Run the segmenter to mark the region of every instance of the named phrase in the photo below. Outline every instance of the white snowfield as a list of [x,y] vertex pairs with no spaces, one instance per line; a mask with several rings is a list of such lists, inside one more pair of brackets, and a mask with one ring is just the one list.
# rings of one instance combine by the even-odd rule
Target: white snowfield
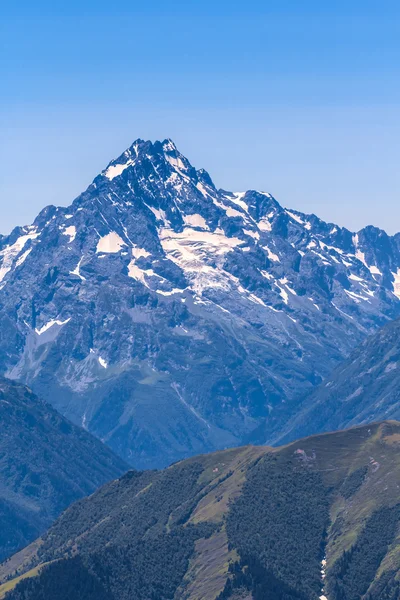
[[113,180],[116,177],[122,174],[123,171],[130,166],[134,165],[135,161],[131,159],[126,162],[127,163],[113,165],[107,168],[104,174],[109,180]]
[[209,230],[209,228],[205,220],[201,215],[197,214],[193,214],[191,215],[182,215],[185,224],[194,227],[198,227],[205,230]]
[[147,257],[151,256],[151,253],[142,248],[137,247],[133,247],[132,250],[132,255],[135,259],[139,259],[141,257],[147,258]]
[[128,266],[128,276],[142,283],[150,289],[148,284],[146,278],[153,277],[159,277],[152,269],[142,269],[136,265],[133,259]]
[[112,231],[106,235],[101,237],[97,245],[96,252],[99,253],[118,253],[126,244],[122,239],[115,231]]
[[233,277],[222,269],[222,258],[236,247],[244,244],[243,240],[235,237],[228,238],[221,229],[217,229],[213,232],[203,231],[187,227],[181,232],[176,232],[171,229],[165,228],[159,228],[159,236],[162,247],[168,258],[180,267],[191,281],[193,289],[199,296],[203,290],[211,287],[229,289],[229,281]]
[[109,166],[102,174],[111,181],[122,174],[124,170],[131,166],[133,166],[136,162],[136,158],[138,155],[138,148],[137,143],[133,148],[136,156],[134,158],[128,149],[124,154],[125,162],[112,165]]
[[262,231],[270,231],[272,230],[272,226],[268,218],[265,217],[259,221],[258,224],[258,228]]
[[68,236],[69,238],[69,243],[73,242],[75,240],[76,234],[76,227],[74,226],[69,226],[62,231],[62,234]]
[[[11,245],[3,249],[0,253],[0,281],[2,281],[6,275],[12,268],[14,264],[14,261],[21,252],[28,241],[29,240],[33,240],[40,235],[35,227],[30,232],[25,235],[21,236]],[[16,266],[20,266],[28,256],[29,252],[25,252],[23,256],[17,262]]]
[[267,246],[263,246],[263,248],[267,253],[268,258],[273,261],[276,262],[280,262],[280,259],[278,255],[271,251],[269,247]]

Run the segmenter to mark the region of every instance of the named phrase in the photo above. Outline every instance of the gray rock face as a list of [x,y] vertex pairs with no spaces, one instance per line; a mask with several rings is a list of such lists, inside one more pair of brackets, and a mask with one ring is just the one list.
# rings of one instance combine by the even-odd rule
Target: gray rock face
[[336,368],[325,381],[318,386],[297,408],[297,413],[279,433],[277,440],[283,443],[296,438],[300,430],[307,436],[315,432],[346,428],[352,426],[387,419],[400,420],[400,319],[391,322],[369,337],[351,353],[350,357]]
[[88,189],[67,208],[46,207],[31,226],[14,229],[10,236],[0,238],[0,338],[3,350],[0,359],[0,370],[10,377],[26,382],[69,418],[93,432],[133,465],[141,467],[161,466],[188,455],[236,444],[266,420],[269,437],[297,406],[292,400],[313,388],[369,333],[400,314],[400,235],[392,237],[370,226],[356,234],[312,216],[282,208],[270,194],[256,191],[234,193],[216,189],[209,175],[203,170],[196,171],[170,140],[153,143],[139,140],[97,176]]
[[0,561],[39,536],[70,503],[93,492],[99,486],[121,474],[129,467],[93,436],[72,424],[60,415],[48,404],[40,400],[25,386],[0,378]]

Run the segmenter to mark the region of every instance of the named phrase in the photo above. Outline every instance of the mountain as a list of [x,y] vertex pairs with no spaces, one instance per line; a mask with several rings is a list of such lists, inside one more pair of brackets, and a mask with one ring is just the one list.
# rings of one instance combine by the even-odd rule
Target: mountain
[[370,333],[400,314],[400,235],[390,236],[375,227],[367,227],[356,234],[313,216],[282,208],[270,194],[256,191],[232,192],[217,189],[206,171],[195,169],[170,140],[152,143],[139,140],[109,165],[68,208],[45,207],[31,226],[17,228],[8,236],[0,237],[0,339],[3,351],[0,357],[0,372],[27,384],[68,418],[86,428],[137,468],[159,467],[194,454],[235,445],[265,422],[271,438],[296,411],[295,399],[309,392]]
[[2,560],[40,535],[69,504],[95,490],[102,484],[114,478],[127,470],[126,464],[95,438],[66,420],[49,405],[39,399],[25,386],[0,378],[0,421],[1,425],[0,446],[0,559]]
[[299,431],[306,435],[328,430],[328,428],[341,429],[355,425],[383,419],[400,419],[400,319],[389,323],[367,339],[353,351],[349,358],[337,367],[330,376],[307,397],[298,409],[298,413],[280,433],[278,440],[286,442],[297,438]]
[[243,447],[192,458],[174,465],[163,471],[131,472],[70,507],[41,539],[0,568],[3,585],[0,589],[0,597],[8,590],[7,600],[65,600],[163,599],[188,600],[260,599],[279,600],[398,600],[400,592],[400,539],[398,535],[400,520],[400,423],[385,422],[334,433],[311,437],[281,448]]

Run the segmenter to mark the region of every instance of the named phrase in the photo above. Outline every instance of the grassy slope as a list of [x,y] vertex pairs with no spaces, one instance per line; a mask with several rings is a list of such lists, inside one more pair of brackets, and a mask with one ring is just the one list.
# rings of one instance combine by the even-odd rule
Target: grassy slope
[[[230,564],[238,559],[237,548],[229,549],[225,520],[232,504],[241,494],[246,480],[251,482],[257,460],[265,461],[268,456],[275,456],[279,469],[296,477],[296,472],[310,472],[318,474],[326,491],[330,517],[326,549],[328,575],[340,557],[356,543],[374,511],[383,507],[392,507],[399,502],[400,476],[400,424],[393,422],[386,422],[334,433],[315,436],[298,441],[281,448],[251,447],[238,448],[190,459],[174,465],[162,472],[146,472],[139,476],[128,476],[105,486],[89,498],[78,502],[69,509],[48,532],[40,545],[28,547],[15,573],[17,578],[28,569],[35,569],[46,562],[76,553],[89,554],[105,544],[123,544],[125,539],[143,535],[147,537],[178,531],[179,527],[196,526],[206,523],[221,524],[210,536],[197,539],[183,579],[174,598],[213,600],[224,588]],[[400,568],[400,537],[389,548],[370,587],[372,594],[378,578]],[[15,571],[19,558],[15,558],[1,568],[0,574],[3,578]],[[152,511],[154,519],[143,523]]]

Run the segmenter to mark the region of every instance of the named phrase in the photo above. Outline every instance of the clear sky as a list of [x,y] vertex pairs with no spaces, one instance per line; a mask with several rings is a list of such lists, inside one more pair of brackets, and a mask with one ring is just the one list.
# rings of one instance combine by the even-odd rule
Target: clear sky
[[186,0],[113,2],[109,0],[21,1],[2,3],[0,31],[0,162],[1,233],[7,233],[14,225],[29,223],[46,204],[69,204],[109,162],[138,137],[155,140],[171,137],[194,166],[207,168],[217,186],[236,191],[258,189],[271,192],[283,205],[312,213],[355,230],[372,223],[392,233],[400,230],[400,2],[387,0],[240,0]]

